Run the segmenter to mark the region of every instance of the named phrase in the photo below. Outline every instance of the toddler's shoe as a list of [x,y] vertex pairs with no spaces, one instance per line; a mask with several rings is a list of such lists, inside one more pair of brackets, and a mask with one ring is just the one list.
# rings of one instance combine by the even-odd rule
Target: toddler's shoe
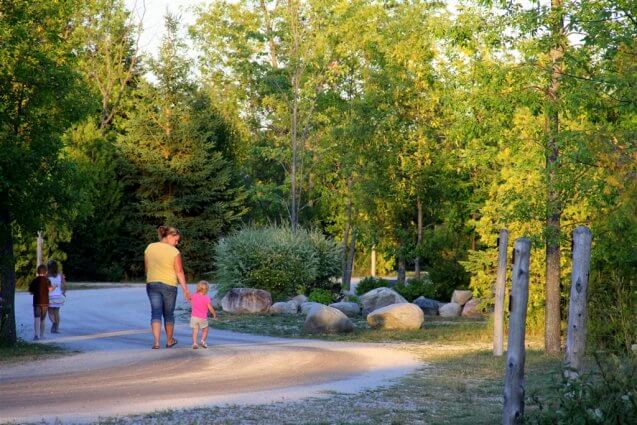
[[201,340],[203,341],[200,341],[199,345],[201,348],[205,348],[207,349],[208,347],[205,341]]
[[199,348],[197,344],[193,344],[192,347],[192,349],[198,349]]

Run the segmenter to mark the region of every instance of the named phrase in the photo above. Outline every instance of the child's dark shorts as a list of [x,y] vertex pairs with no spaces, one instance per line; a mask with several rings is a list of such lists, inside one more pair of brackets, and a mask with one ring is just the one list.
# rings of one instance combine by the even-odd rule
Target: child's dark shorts
[[45,304],[43,305],[35,305],[33,306],[34,310],[34,317],[37,318],[46,318],[48,307],[49,306]]

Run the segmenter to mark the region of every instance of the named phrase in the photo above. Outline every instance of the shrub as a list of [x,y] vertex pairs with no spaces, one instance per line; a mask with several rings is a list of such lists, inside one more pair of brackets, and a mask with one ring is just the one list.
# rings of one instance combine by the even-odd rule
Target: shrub
[[311,291],[308,297],[308,301],[321,303],[326,305],[332,303],[334,300],[334,294],[332,291],[318,288]]
[[323,234],[315,230],[308,231],[309,241],[313,248],[317,258],[317,263],[316,276],[314,281],[308,283],[306,289],[310,291],[317,288],[325,289],[335,293],[340,292],[340,283],[336,282],[333,278],[341,274],[341,248],[334,240],[326,238]]
[[219,241],[216,247],[216,278],[221,294],[233,287],[253,287],[269,291],[276,300],[299,293],[304,293],[310,288],[320,287],[339,273],[340,259],[332,254],[336,243],[326,238],[318,232],[301,229],[296,231],[284,226],[269,226],[260,228],[247,227]]
[[525,423],[540,424],[556,424],[560,423],[587,424],[624,424],[633,423],[637,414],[637,359],[634,355],[624,359],[609,355],[603,362],[597,354],[595,370],[576,379],[562,378],[551,395],[543,398],[536,396],[531,397],[531,405],[538,408],[526,414]]
[[411,302],[420,296],[438,300],[450,299],[446,295],[446,288],[442,285],[433,283],[427,274],[425,274],[420,278],[409,279],[406,283],[399,283],[393,288],[406,299]]
[[373,289],[380,287],[390,287],[390,282],[381,278],[372,277],[366,277],[361,280],[358,284],[356,288],[356,294],[360,296]]

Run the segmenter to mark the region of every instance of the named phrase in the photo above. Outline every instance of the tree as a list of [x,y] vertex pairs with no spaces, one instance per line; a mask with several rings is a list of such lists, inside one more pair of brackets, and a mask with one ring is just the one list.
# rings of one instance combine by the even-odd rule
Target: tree
[[79,76],[73,67],[74,54],[69,39],[73,30],[68,26],[73,13],[82,7],[82,2],[70,1],[53,2],[35,0],[35,1],[0,2],[0,153],[0,200],[0,273],[2,281],[1,296],[0,343],[13,345],[16,341],[14,305],[15,278],[14,229],[27,233],[35,233],[51,216],[72,217],[77,209],[78,191],[73,188],[75,174],[74,167],[62,151],[61,136],[72,122],[81,118],[83,113],[82,99],[85,95]]
[[130,261],[128,272],[135,276],[142,274],[142,257],[144,245],[156,239],[156,226],[168,224],[180,228],[183,235],[181,249],[184,254],[186,270],[191,275],[200,275],[213,269],[212,254],[218,237],[231,229],[245,212],[243,205],[244,198],[231,164],[222,154],[224,148],[235,141],[232,128],[225,122],[207,96],[199,90],[190,78],[190,61],[182,56],[184,42],[179,36],[175,17],[166,16],[167,33],[161,45],[158,59],[150,62],[150,69],[157,79],[156,83],[143,82],[135,93],[136,102],[125,125],[125,132],[118,140],[118,146],[127,163],[123,178],[126,186],[125,210],[126,248]]

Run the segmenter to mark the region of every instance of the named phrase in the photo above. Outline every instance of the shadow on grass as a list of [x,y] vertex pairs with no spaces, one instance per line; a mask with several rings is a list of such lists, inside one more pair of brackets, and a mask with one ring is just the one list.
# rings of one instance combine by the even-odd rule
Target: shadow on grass
[[7,365],[21,362],[38,360],[45,358],[62,355],[68,351],[52,344],[42,344],[26,342],[22,340],[19,340],[14,346],[0,346],[0,365]]

